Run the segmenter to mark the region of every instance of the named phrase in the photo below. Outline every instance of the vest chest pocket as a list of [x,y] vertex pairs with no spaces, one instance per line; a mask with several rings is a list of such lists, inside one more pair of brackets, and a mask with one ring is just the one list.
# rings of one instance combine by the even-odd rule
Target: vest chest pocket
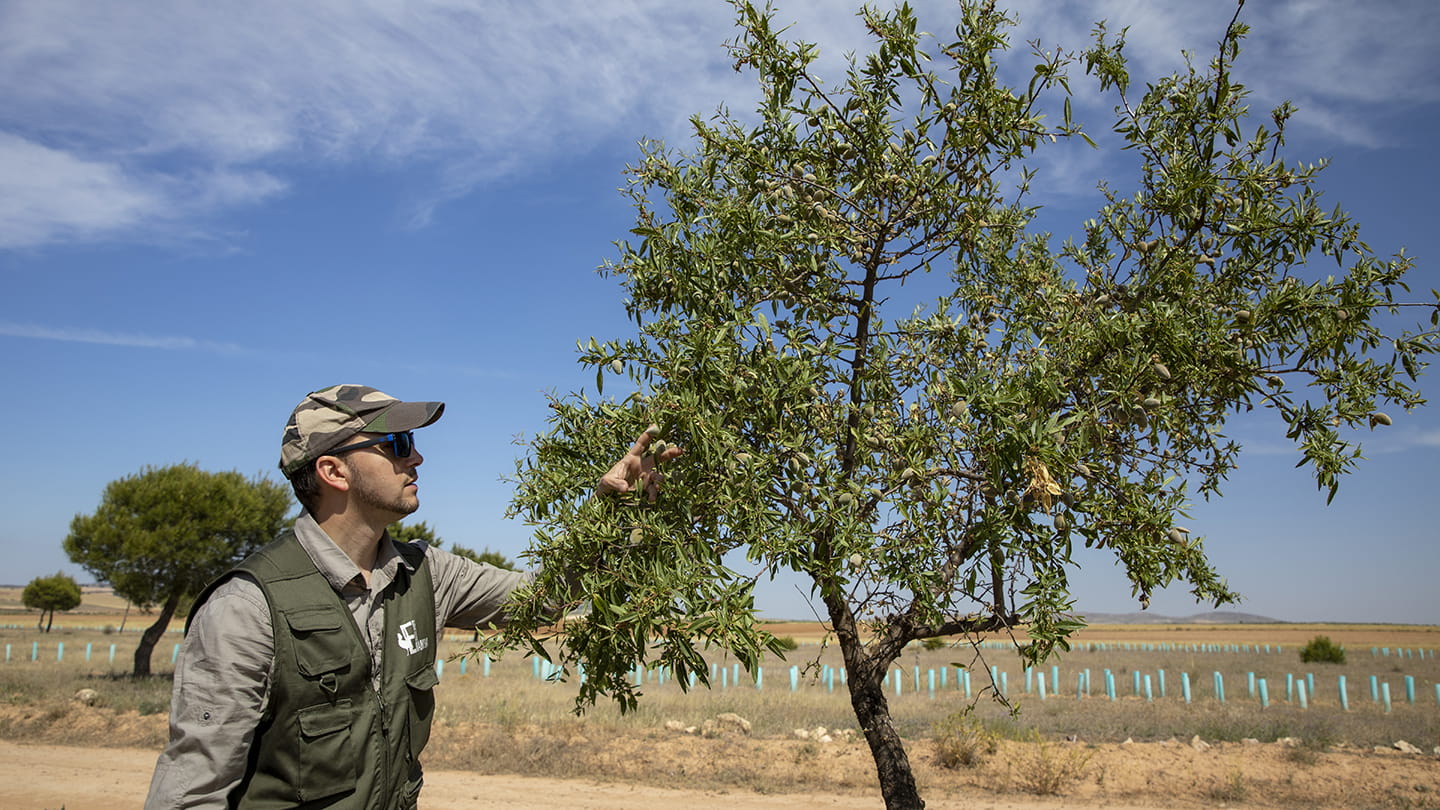
[[342,615],[338,609],[326,608],[307,608],[284,613],[291,632],[298,671],[307,678],[317,678],[325,673],[334,672],[347,668],[351,661],[354,642],[342,623],[350,618]]
[[300,737],[297,792],[301,802],[311,801],[355,788],[360,758],[352,745],[352,729],[355,713],[350,699],[342,699],[332,704],[322,704],[301,709],[297,714]]

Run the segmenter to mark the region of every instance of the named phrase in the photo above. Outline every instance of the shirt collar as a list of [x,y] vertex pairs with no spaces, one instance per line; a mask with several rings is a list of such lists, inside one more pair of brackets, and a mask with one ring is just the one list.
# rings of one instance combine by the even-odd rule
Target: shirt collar
[[[298,540],[317,568],[334,590],[340,592],[354,582],[363,587],[364,580],[358,567],[349,557],[325,532],[308,512],[302,512],[295,522],[294,529]],[[379,589],[394,580],[398,566],[404,565],[413,573],[414,569],[398,552],[393,539],[386,532],[382,538],[371,578],[371,589]]]

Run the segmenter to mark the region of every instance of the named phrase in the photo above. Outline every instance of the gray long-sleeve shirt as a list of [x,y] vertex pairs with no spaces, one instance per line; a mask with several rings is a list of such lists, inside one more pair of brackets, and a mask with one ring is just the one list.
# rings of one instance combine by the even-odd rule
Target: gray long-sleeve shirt
[[[169,743],[157,762],[145,808],[151,810],[182,808],[226,808],[228,794],[242,779],[254,733],[268,702],[274,650],[270,610],[257,582],[244,575],[232,577],[216,589],[196,612],[177,659],[172,696]],[[367,586],[361,571],[308,514],[302,514],[295,526],[296,537],[324,577],[349,608],[372,657],[372,674],[378,689],[384,637],[383,593],[405,562],[386,535]],[[531,575],[480,564],[436,548],[426,549],[434,583],[436,627],[470,628],[498,623],[510,593],[531,579]]]

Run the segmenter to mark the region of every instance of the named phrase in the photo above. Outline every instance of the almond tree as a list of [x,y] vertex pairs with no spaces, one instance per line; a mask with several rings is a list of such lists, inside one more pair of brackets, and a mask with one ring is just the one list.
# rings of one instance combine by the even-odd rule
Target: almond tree
[[[756,115],[695,118],[692,152],[647,142],[626,190],[637,211],[634,237],[602,271],[622,284],[637,333],[625,339],[581,342],[580,360],[597,368],[596,386],[620,375],[635,391],[620,401],[572,395],[554,398],[552,425],[519,464],[514,512],[536,526],[537,594],[490,650],[518,643],[582,674],[580,708],[602,694],[635,705],[634,665],[673,667],[679,683],[706,681],[705,647],[724,648],[750,668],[777,643],[758,627],[751,597],[756,577],[734,571],[740,553],[764,575],[788,569],[809,577],[844,659],[853,709],[873,755],[887,807],[923,807],[884,693],[886,671],[912,640],[1024,628],[1026,661],[1041,662],[1078,628],[1067,586],[1076,544],[1113,553],[1143,607],[1153,590],[1181,581],[1202,601],[1219,605],[1237,598],[1178,519],[1192,498],[1217,496],[1242,447],[1223,434],[1227,419],[1257,407],[1272,409],[1320,486],[1332,493],[1359,458],[1355,429],[1390,424],[1381,407],[1413,408],[1423,402],[1411,385],[1437,344],[1434,330],[1395,330],[1409,257],[1379,258],[1344,211],[1320,206],[1322,164],[1291,161],[1284,153],[1289,104],[1256,119],[1231,71],[1247,28],[1231,18],[1211,62],[1139,85],[1129,79],[1122,40],[1098,26],[1090,47],[1075,55],[1039,51],[1023,86],[1008,87],[996,72],[1011,21],[991,3],[964,0],[944,39],[922,34],[910,9],[861,12],[875,46],[831,84],[811,73],[818,51],[775,30],[770,12],[740,2],[734,64],[757,74],[762,97]],[[1070,116],[1070,71],[1081,69],[1115,104],[1114,129],[1138,171],[1105,187],[1103,207],[1065,242],[1036,229],[1030,162],[1054,141],[1085,137]],[[686,447],[655,504],[588,497],[609,451],[653,422],[658,440]],[[542,632],[542,604],[566,599],[586,616]]]

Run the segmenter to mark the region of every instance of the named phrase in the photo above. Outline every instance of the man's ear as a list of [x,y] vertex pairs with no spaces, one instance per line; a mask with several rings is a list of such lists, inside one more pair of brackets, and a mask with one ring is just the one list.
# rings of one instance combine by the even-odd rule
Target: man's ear
[[351,484],[351,479],[347,465],[339,457],[329,456],[321,456],[315,463],[317,481],[322,485],[341,492],[348,491]]

